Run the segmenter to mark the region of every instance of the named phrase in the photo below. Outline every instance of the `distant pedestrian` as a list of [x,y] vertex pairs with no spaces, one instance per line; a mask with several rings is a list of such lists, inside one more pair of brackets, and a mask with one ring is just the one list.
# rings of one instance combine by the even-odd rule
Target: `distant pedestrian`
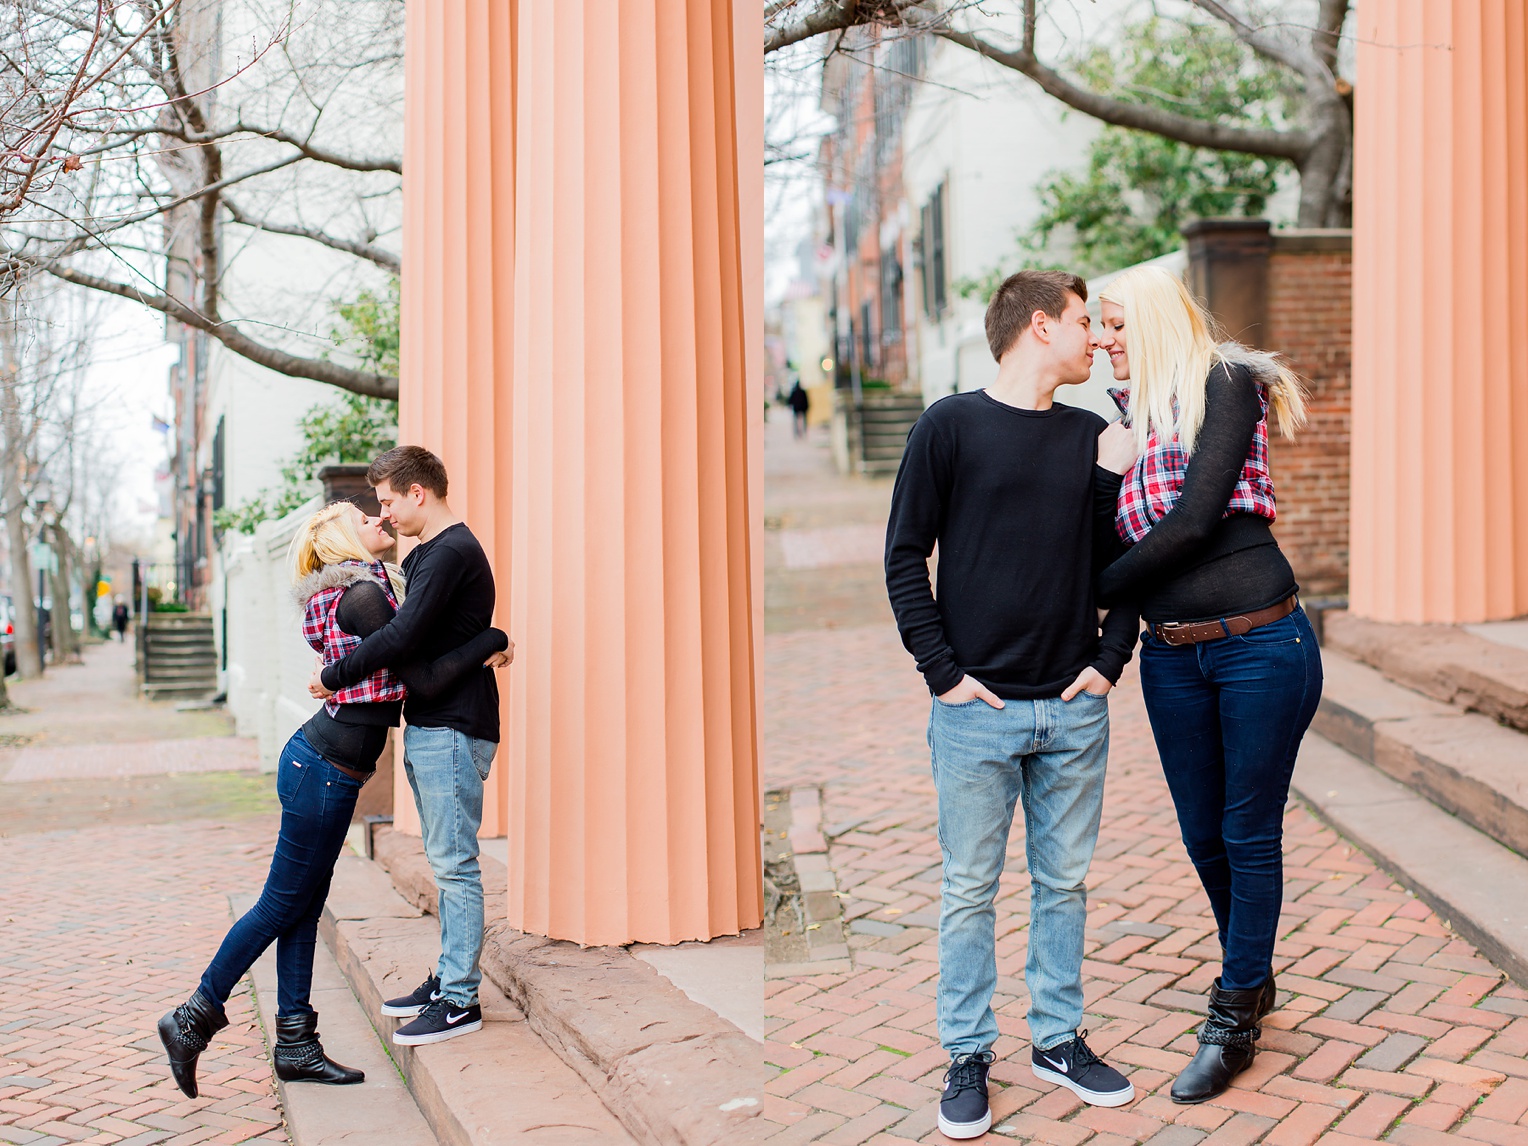
[[1116,380],[1131,382],[1131,392],[1121,394],[1141,456],[1123,483],[1116,519],[1118,532],[1132,547],[1099,575],[1101,601],[1138,609],[1145,619],[1140,671],[1142,692],[1185,845],[1212,906],[1223,956],[1222,973],[1213,981],[1197,1053],[1171,1087],[1171,1100],[1189,1105],[1215,1098],[1254,1060],[1261,1021],[1276,1005],[1273,959],[1283,898],[1282,829],[1292,773],[1300,744],[1319,704],[1324,674],[1313,630],[1298,600],[1296,579],[1270,528],[1277,512],[1267,458],[1270,412],[1288,437],[1305,419],[1300,381],[1273,356],[1229,342],[1215,344],[1210,318],[1178,278],[1158,268],[1142,266],[1111,282],[1102,295],[1101,345],[1109,354]]
[[787,398],[787,402],[793,412],[793,428],[794,436],[798,438],[804,437],[807,433],[808,427],[808,415],[810,408],[810,398],[797,377]]
[[125,643],[125,634],[130,622],[130,610],[124,599],[120,595],[115,598],[115,602],[112,612],[112,625],[120,640]]
[[[945,397],[926,410],[911,432],[893,493],[885,557],[888,592],[904,644],[915,657],[933,696],[928,727],[943,865],[937,1018],[940,1040],[951,1059],[938,1116],[939,1129],[951,1138],[977,1138],[991,1126],[987,1086],[999,1029],[991,1002],[998,978],[995,954],[995,904],[1015,808],[1022,802],[1032,892],[1026,970],[1032,1073],[1098,1106],[1120,1106],[1135,1098],[1133,1084],[1089,1049],[1082,1029],[1087,876],[1100,828],[1109,736],[1108,695],[1132,653],[1137,619],[1128,609],[1114,609],[1100,625],[1093,592],[1094,569],[1120,550],[1110,527],[1121,471],[1134,459],[1129,434],[1101,437],[1103,418],[1053,401],[1056,388],[1088,380],[1095,349],[1082,279],[1058,271],[1025,271],[1002,283],[987,310],[986,330],[999,373],[987,390]],[[938,544],[938,597],[930,587],[928,559]],[[1116,473],[1094,464],[1107,456]]]
[[[228,1024],[224,1006],[235,985],[273,941],[277,948],[276,1074],[283,1080],[346,1084],[364,1082],[364,1073],[329,1060],[320,1042],[310,995],[317,927],[336,860],[345,841],[361,787],[373,776],[390,727],[399,724],[405,693],[416,699],[439,695],[464,677],[483,671],[484,662],[507,664],[508,636],[499,630],[487,628],[430,662],[412,662],[379,669],[333,695],[288,741],[280,756],[275,783],[283,814],[270,871],[258,902],[229,931],[190,999],[160,1019],[158,1027],[176,1083],[188,1097],[197,1098],[196,1062],[214,1034]],[[359,647],[364,637],[386,627],[406,595],[401,571],[380,561],[395,542],[378,518],[368,518],[350,502],[337,502],[319,511],[299,529],[292,546],[295,593],[303,608],[303,636],[329,664]]]

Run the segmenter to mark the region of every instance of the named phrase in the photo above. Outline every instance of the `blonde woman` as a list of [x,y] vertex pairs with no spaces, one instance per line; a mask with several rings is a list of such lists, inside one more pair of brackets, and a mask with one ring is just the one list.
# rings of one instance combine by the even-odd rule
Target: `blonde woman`
[[[230,930],[190,999],[162,1018],[158,1025],[175,1080],[187,1097],[198,1097],[196,1065],[211,1036],[228,1024],[223,1007],[239,979],[273,941],[277,944],[278,997],[275,1066],[279,1078],[338,1084],[360,1083],[365,1074],[328,1059],[318,1038],[317,1017],[309,1001],[317,924],[361,788],[373,774],[390,726],[398,725],[405,694],[434,695],[508,646],[507,634],[492,628],[435,662],[385,668],[335,695],[289,739],[280,756],[275,783],[283,814],[270,871],[259,901]],[[390,621],[405,593],[401,572],[381,559],[394,543],[379,518],[367,517],[350,502],[338,502],[321,509],[300,528],[292,546],[294,592],[303,610],[303,636],[327,664],[340,658]]]
[[1141,455],[1123,481],[1115,525],[1129,549],[1100,575],[1100,600],[1140,608],[1144,623],[1140,671],[1144,698],[1185,843],[1212,906],[1223,951],[1222,971],[1212,987],[1198,1053],[1170,1090],[1174,1102],[1198,1103],[1218,1095],[1254,1060],[1260,1020],[1274,1007],[1273,951],[1282,900],[1282,818],[1298,747],[1319,703],[1323,674],[1316,640],[1298,600],[1295,576],[1270,531],[1277,511],[1268,463],[1269,419],[1290,436],[1305,420],[1300,381],[1273,356],[1213,339],[1208,315],[1177,278],[1156,267],[1128,270],[1102,291],[1101,347],[1110,357],[1115,379],[1131,386],[1117,395]]

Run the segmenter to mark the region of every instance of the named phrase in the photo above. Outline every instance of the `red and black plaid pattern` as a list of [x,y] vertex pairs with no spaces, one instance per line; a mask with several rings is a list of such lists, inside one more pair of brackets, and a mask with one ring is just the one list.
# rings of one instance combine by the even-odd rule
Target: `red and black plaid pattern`
[[[362,638],[345,632],[337,624],[336,615],[340,599],[348,585],[331,587],[321,590],[308,599],[304,611],[302,634],[307,643],[321,655],[326,666],[339,660],[361,644]],[[333,717],[341,704],[401,701],[407,696],[405,686],[390,670],[382,669],[354,685],[342,689],[326,700],[325,708]],[[345,561],[341,564],[367,569],[374,574],[395,611],[399,606],[382,562]]]
[[[1117,505],[1116,529],[1123,540],[1136,544],[1171,510],[1181,491],[1189,461],[1176,437],[1164,444],[1154,429],[1148,439],[1147,449],[1124,480]],[[1254,431],[1249,451],[1223,517],[1243,512],[1276,520],[1275,494],[1268,461],[1268,402],[1265,388],[1259,383],[1257,389],[1262,415]],[[1129,389],[1110,389],[1109,393],[1128,417]]]

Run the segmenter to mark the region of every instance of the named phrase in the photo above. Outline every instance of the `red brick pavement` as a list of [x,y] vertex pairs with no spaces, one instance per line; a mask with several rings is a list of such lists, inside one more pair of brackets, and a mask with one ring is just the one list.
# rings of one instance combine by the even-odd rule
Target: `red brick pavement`
[[287,1143],[268,1059],[247,986],[243,984],[227,1006],[231,1025],[216,1037],[200,1066],[202,1098],[187,1101],[171,1082],[155,1030],[157,1018],[190,993],[230,922],[228,894],[257,891],[267,869],[275,828],[274,816],[232,821],[102,827],[8,836],[0,846],[0,1142],[50,1146],[55,1143]]
[[[1059,1146],[1122,1146],[1127,1143],[1298,1146],[1386,1140],[1411,1146],[1466,1140],[1511,1146],[1528,1140],[1528,998],[1422,904],[1299,806],[1286,815],[1286,902],[1277,957],[1281,1005],[1267,1020],[1258,1061],[1224,1097],[1199,1107],[1172,1105],[1166,1090],[1195,1048],[1193,1033],[1218,956],[1209,908],[1181,844],[1132,673],[1112,700],[1113,741],[1103,829],[1090,878],[1088,958],[1084,969],[1090,1043],[1131,1075],[1141,1097],[1123,1110],[1094,1109],[1029,1074],[1023,971],[1028,897],[1021,824],[1016,825],[998,909],[1000,1059],[993,1072],[996,1133]],[[935,1128],[938,1089],[947,1060],[937,1040],[934,1005],[939,858],[924,732],[929,700],[893,629],[880,627],[778,633],[766,638],[766,787],[823,786],[823,824],[847,921],[878,933],[851,933],[854,971],[773,979],[766,984],[770,1105],[779,1143],[875,1144],[946,1141]]]

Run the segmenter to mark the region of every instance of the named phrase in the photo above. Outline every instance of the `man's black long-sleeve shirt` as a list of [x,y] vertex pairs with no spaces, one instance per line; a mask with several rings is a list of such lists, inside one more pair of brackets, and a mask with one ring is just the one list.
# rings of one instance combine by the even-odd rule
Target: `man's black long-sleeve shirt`
[[[333,692],[362,680],[381,667],[415,661],[434,661],[471,640],[491,626],[496,594],[492,571],[483,549],[466,525],[458,522],[413,549],[402,562],[408,596],[391,623],[366,638],[353,652],[323,669],[322,682]],[[453,686],[434,696],[408,695],[403,715],[412,726],[453,728],[475,738],[497,742],[500,738],[498,690],[493,670],[482,667],[466,674]]]
[[[1138,617],[1129,609],[1111,610],[1100,633],[1094,594],[1094,574],[1119,552],[1112,521],[1121,477],[1096,466],[1097,437],[1106,424],[1097,414],[1059,404],[1041,412],[1008,406],[980,391],[944,398],[925,411],[910,434],[893,493],[885,560],[888,592],[902,638],[935,696],[949,691],[968,673],[1005,700],[1058,697],[1084,668],[1091,667],[1116,682],[1134,647]],[[938,543],[937,598],[930,585],[927,560]]]

